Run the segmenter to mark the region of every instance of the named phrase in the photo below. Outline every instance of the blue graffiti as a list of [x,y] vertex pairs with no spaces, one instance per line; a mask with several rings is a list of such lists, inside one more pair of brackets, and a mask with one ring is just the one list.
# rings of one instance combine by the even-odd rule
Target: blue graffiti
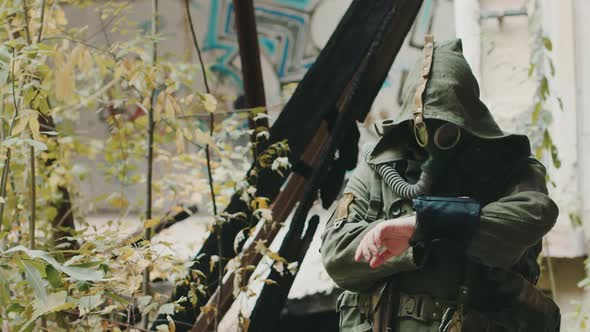
[[216,49],[225,51],[223,55],[217,58],[215,64],[210,68],[213,70],[229,76],[241,85],[242,81],[240,76],[232,69],[228,68],[227,63],[238,50],[237,46],[233,43],[220,41],[217,37],[217,30],[220,4],[218,0],[212,0],[209,18],[209,23],[204,43],[203,50],[206,51]]
[[[258,25],[259,40],[262,52],[266,54],[274,66],[279,79],[292,80],[294,75],[302,75],[310,65],[309,59],[303,59],[302,56],[308,36],[307,31],[310,15],[290,9],[270,7],[261,4],[254,7]],[[242,81],[233,62],[239,54],[234,28],[234,8],[233,3],[227,0],[211,0],[209,20],[203,48],[206,51],[214,50],[223,52],[216,59],[212,69],[231,78],[241,85]],[[275,0],[275,2],[281,2],[285,8],[288,2],[290,7],[297,6],[302,9],[311,1]]]
[[267,53],[273,56],[275,55],[277,50],[277,46],[275,41],[269,38],[262,36],[258,38],[261,44],[261,45]]
[[296,9],[303,10],[307,9],[311,2],[310,0],[275,0],[276,3],[291,7]]

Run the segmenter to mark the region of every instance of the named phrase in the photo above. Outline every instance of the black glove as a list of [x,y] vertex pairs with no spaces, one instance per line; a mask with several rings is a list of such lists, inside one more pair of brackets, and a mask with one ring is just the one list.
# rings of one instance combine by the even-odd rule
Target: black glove
[[481,208],[479,203],[473,199],[469,198],[441,197],[426,197],[418,198],[413,200],[414,208],[416,212],[416,228],[410,241],[410,245],[414,246],[428,242],[434,239],[448,239],[456,241],[467,246],[479,224]]

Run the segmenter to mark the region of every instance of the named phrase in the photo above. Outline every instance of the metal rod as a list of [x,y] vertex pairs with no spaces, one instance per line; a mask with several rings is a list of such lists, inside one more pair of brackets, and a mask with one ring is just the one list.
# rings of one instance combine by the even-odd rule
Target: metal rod
[[[233,0],[235,15],[235,26],[238,39],[240,57],[242,66],[242,76],[246,107],[251,108],[266,106],[264,87],[260,57],[260,53],[253,0]],[[259,117],[255,120],[256,115],[252,113],[249,121],[250,129],[254,129],[251,139],[253,146],[253,152],[256,157],[259,152],[264,150],[264,146],[257,146],[257,128],[268,129],[269,125],[266,117]],[[266,113],[264,109],[260,111]]]
[[480,20],[493,19],[502,19],[506,17],[523,16],[528,16],[528,12],[527,12],[526,8],[522,8],[518,9],[514,9],[502,11],[482,11],[480,16]]

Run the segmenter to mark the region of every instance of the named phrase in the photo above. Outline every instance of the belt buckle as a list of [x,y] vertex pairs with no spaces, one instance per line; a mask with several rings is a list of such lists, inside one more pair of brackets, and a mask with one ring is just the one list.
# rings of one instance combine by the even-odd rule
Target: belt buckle
[[423,319],[419,304],[419,297],[415,295],[401,294],[400,299],[400,304],[399,311],[400,316],[405,317],[409,317],[413,318],[417,320],[423,320]]

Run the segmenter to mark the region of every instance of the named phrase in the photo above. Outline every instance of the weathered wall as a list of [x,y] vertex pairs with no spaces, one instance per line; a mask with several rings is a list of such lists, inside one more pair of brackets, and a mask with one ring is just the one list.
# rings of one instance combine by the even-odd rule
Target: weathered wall
[[[590,93],[587,78],[589,39],[583,35],[588,28],[587,17],[590,12],[589,1],[548,1],[541,1],[542,11],[542,25],[544,32],[553,42],[552,58],[555,66],[555,77],[550,80],[551,96],[543,107],[550,109],[553,119],[550,130],[559,152],[561,167],[555,169],[549,159],[543,160],[555,185],[549,186],[551,196],[560,206],[560,216],[556,225],[545,241],[545,255],[562,258],[552,260],[558,302],[564,315],[562,330],[573,330],[574,320],[570,315],[576,311],[576,302],[583,299],[583,291],[576,285],[584,276],[582,256],[586,253],[582,228],[573,226],[570,214],[588,215],[587,204],[583,205],[589,198],[588,189],[590,185],[584,176],[587,170],[583,163],[589,161],[585,152],[588,148],[583,135],[590,127],[583,123],[584,97]],[[528,76],[529,58],[531,53],[529,19],[525,16],[481,21],[481,82],[483,98],[503,128],[509,131],[524,131],[530,119],[536,85]],[[521,4],[508,0],[480,0],[482,13],[519,9]],[[550,288],[549,271],[546,258],[540,286],[546,289]],[[563,100],[563,112],[559,108],[556,96]]]

